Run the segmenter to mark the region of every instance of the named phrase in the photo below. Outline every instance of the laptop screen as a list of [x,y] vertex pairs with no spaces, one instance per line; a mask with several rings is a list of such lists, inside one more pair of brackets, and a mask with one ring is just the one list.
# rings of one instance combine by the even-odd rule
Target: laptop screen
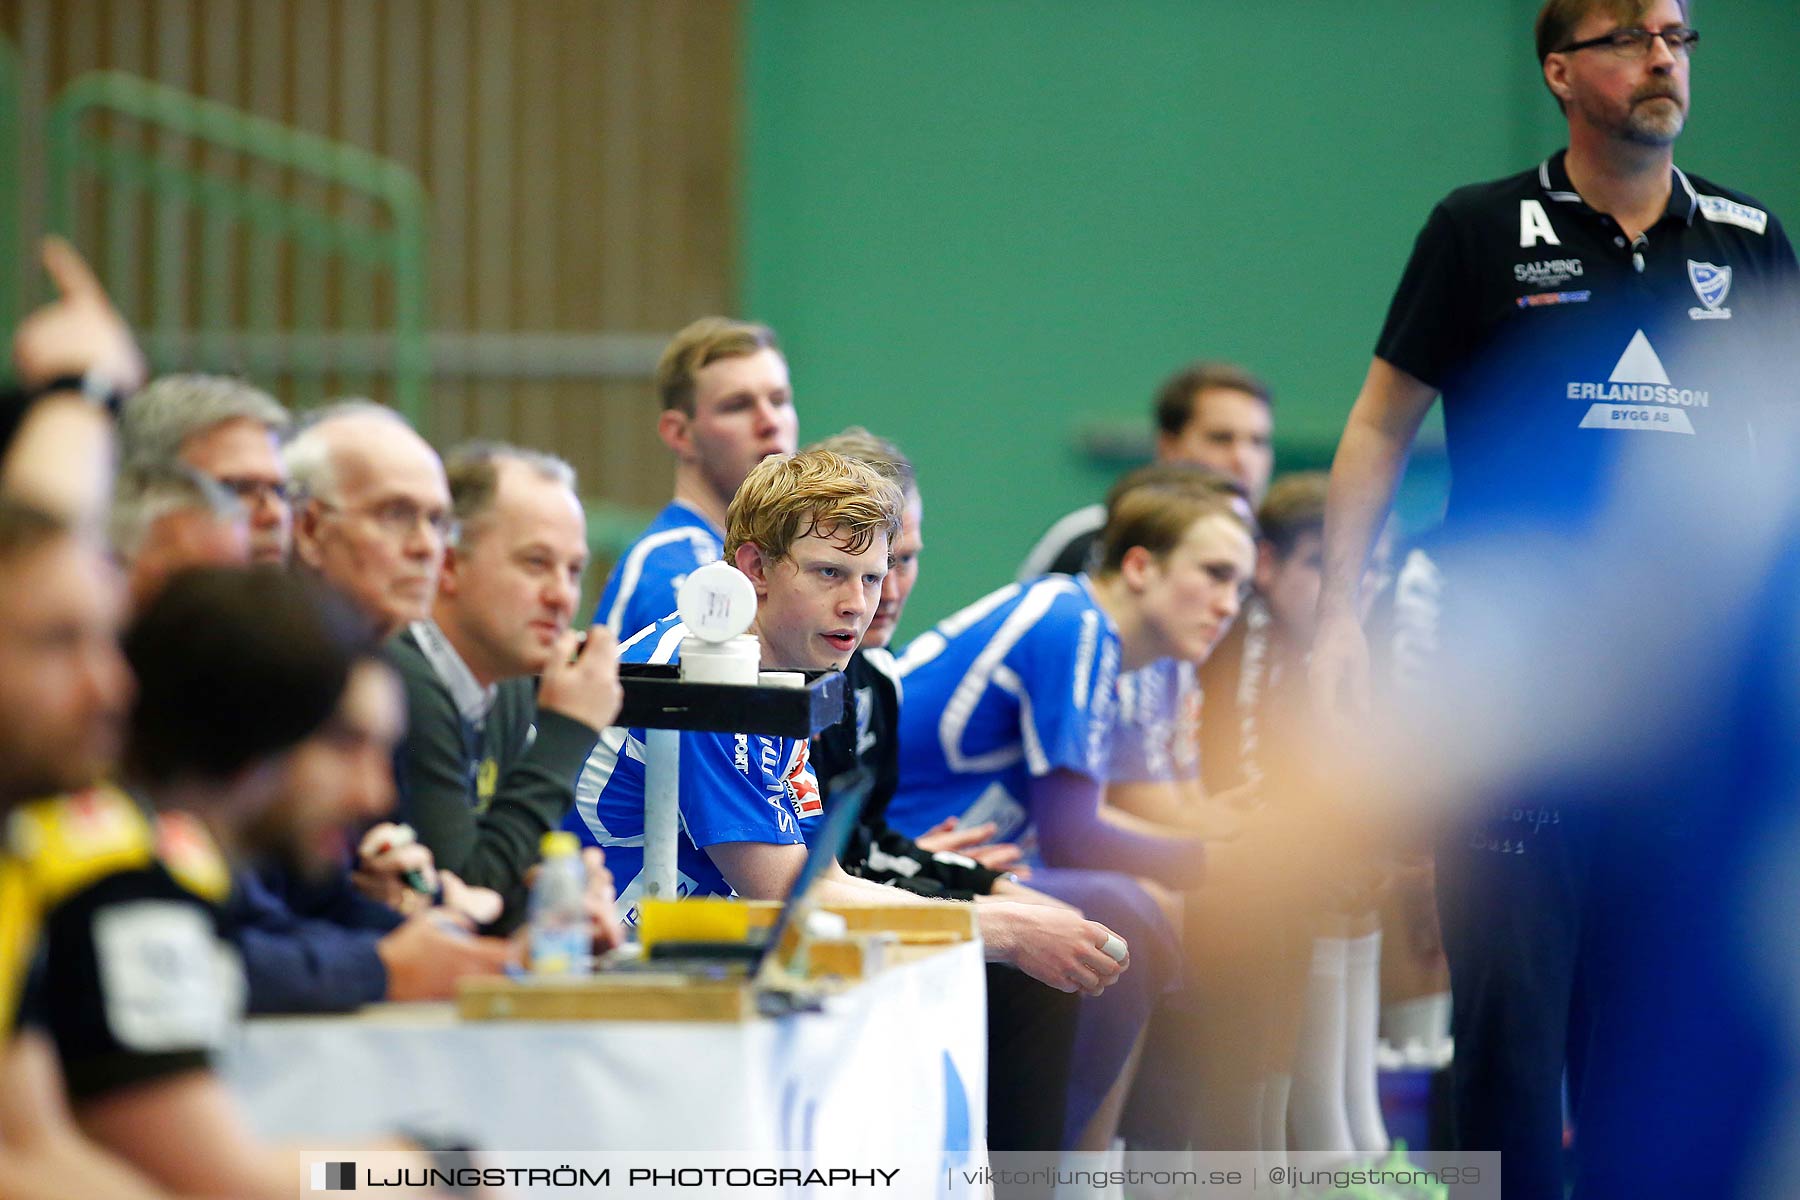
[[874,776],[867,768],[859,768],[837,778],[826,798],[826,813],[823,827],[810,844],[808,854],[765,944],[765,957],[778,948],[787,930],[798,918],[811,888],[842,852],[858,822],[863,808],[872,788]]

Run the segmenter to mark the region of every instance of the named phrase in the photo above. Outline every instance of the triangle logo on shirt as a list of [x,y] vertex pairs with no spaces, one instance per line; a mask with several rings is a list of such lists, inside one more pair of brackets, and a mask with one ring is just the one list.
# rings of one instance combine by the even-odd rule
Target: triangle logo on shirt
[[1634,335],[1609,377],[1609,383],[1644,383],[1670,385],[1670,380],[1659,358],[1640,328]]

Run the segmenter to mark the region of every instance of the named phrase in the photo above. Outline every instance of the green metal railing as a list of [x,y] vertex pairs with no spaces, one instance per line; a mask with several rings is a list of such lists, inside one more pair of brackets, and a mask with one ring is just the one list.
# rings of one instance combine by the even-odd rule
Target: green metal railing
[[[189,366],[294,376],[300,405],[316,400],[327,376],[371,373],[392,378],[394,404],[423,433],[432,360],[427,324],[426,255],[427,199],[417,177],[397,162],[135,76],[101,71],[74,80],[49,110],[47,227],[76,239],[81,182],[90,176],[103,186],[97,206],[104,260],[96,264],[110,288],[138,278],[140,265],[147,268],[150,312],[127,312],[157,367]],[[17,55],[0,38],[0,247],[18,247],[19,124]],[[620,556],[654,514],[589,498],[586,502],[590,551],[605,565]],[[327,328],[325,266],[335,259],[370,277],[339,289],[338,312],[351,321]],[[0,278],[0,331],[11,330],[20,315],[28,269]],[[392,280],[392,328],[371,328],[373,276],[382,271]],[[146,201],[158,235],[196,213],[201,235],[191,254],[181,225],[176,236],[134,237]],[[232,235],[238,227],[250,231],[240,302],[232,292]],[[94,130],[102,114],[124,117],[142,129]],[[193,305],[186,303],[183,279],[191,269],[198,286]],[[321,201],[332,188],[349,201],[332,211]],[[291,299],[292,320],[281,320],[284,290]],[[556,358],[555,346],[534,350],[535,359]],[[441,362],[455,371],[457,354],[447,352]],[[241,306],[245,320],[233,320],[233,305]],[[284,242],[297,252],[287,262]]]
[[[327,327],[326,271],[333,262],[345,275],[338,308],[352,318],[372,319],[377,281],[384,272],[392,282],[392,321],[385,330],[354,324],[348,330],[392,345],[372,358],[391,372],[393,405],[422,428],[427,381],[426,196],[416,176],[394,161],[147,80],[116,72],[98,72],[75,79],[54,104],[48,119],[49,227],[74,237],[79,182],[85,173],[102,182],[106,257],[102,272],[109,282],[132,277],[145,240],[134,236],[141,203],[148,198],[159,235],[148,239],[155,299],[145,339],[155,360],[159,346],[191,343],[195,365],[219,368],[253,346],[301,382],[302,403],[315,399],[325,377],[345,371],[329,352],[346,326]],[[243,326],[232,320],[235,228],[248,230]],[[88,118],[103,113],[132,120],[154,134],[150,139],[101,135]],[[280,320],[285,247],[292,247],[292,320]],[[197,333],[184,337],[190,314],[184,289],[195,264]],[[185,254],[185,222],[198,213],[201,231],[197,254]],[[229,158],[234,170],[207,169],[193,160],[215,165]],[[295,186],[282,189],[284,172]]]
[[[6,38],[0,38],[0,256],[13,260],[23,254],[19,226],[18,190],[21,131],[19,108],[19,62],[16,50]],[[0,329],[9,338],[21,314],[23,282],[28,273],[21,258],[16,269],[0,272]]]

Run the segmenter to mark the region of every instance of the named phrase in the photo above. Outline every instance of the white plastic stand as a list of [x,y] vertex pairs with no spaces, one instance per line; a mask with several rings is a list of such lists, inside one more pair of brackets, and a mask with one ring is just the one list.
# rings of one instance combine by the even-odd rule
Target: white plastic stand
[[[732,565],[717,561],[693,571],[678,590],[677,609],[691,634],[682,642],[681,679],[756,685],[759,648],[755,638],[742,636],[755,617],[756,597],[749,580]],[[679,823],[680,730],[646,728],[643,897],[677,900],[677,834]]]
[[643,877],[645,898],[676,899],[678,810],[680,765],[680,732],[675,729],[646,729],[645,798]]

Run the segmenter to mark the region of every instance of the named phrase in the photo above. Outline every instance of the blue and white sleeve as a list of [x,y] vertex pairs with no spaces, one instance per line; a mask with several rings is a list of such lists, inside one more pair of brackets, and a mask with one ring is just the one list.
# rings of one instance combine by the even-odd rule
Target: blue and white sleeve
[[1017,678],[1021,690],[1020,733],[1030,774],[1040,777],[1061,768],[1098,780],[1105,780],[1117,696],[1118,644],[1098,611],[1088,608],[1041,621],[1007,654],[1007,665]]
[[778,773],[771,778],[761,763],[759,739],[733,734],[685,734],[681,740],[681,809],[688,836],[697,847],[729,842],[759,842],[773,844],[804,844],[804,838]]

